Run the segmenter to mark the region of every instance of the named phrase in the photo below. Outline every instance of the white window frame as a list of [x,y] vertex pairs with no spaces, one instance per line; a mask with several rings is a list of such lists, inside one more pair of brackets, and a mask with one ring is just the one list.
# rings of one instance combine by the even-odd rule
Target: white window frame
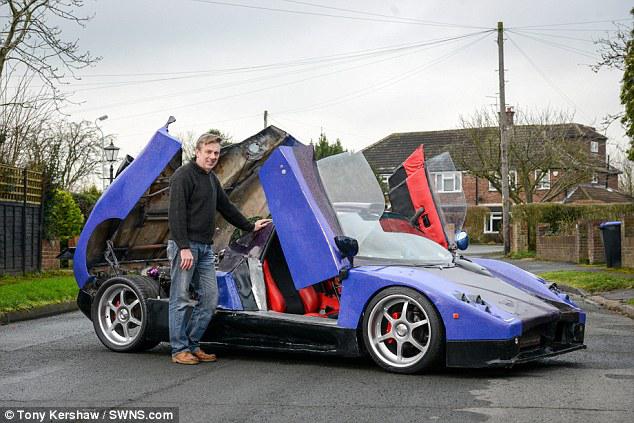
[[595,171],[592,175],[591,183],[594,184],[598,184],[599,182],[598,174]]
[[[513,169],[514,170],[509,170],[509,182],[512,186],[517,187],[517,179],[518,181],[517,171]],[[497,191],[497,190],[492,184],[489,180],[488,182],[488,191]]]
[[[549,190],[551,187],[551,172],[549,168],[543,175],[541,179],[536,185],[536,189],[539,190]],[[539,179],[539,174],[543,172],[542,170],[535,170],[535,180]]]
[[500,223],[500,227],[502,224],[502,212],[490,212],[484,219],[484,233],[492,234],[496,234],[499,233],[499,229],[498,231],[494,231],[493,228],[493,222],[498,219]]
[[390,174],[379,174],[379,176],[381,180],[385,185],[385,186],[389,186],[389,177],[392,175]]
[[[430,175],[437,193],[455,193],[462,192],[462,172],[458,171],[452,171],[448,172],[434,172],[430,173]],[[453,190],[445,190],[445,181],[449,181],[452,180]]]
[[597,141],[591,141],[590,144],[590,149],[591,153],[598,153],[599,151],[599,142]]

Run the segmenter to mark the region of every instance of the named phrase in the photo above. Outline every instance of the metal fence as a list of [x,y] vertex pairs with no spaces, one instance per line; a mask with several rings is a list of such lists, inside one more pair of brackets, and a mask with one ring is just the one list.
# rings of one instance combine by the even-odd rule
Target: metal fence
[[42,175],[37,172],[0,164],[0,274],[39,271],[41,266],[42,214]]

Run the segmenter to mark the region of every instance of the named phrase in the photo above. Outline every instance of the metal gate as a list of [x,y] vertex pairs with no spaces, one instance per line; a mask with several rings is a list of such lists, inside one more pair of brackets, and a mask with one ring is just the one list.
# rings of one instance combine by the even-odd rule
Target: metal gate
[[42,209],[42,177],[40,173],[0,164],[0,274],[9,273],[23,273],[41,270]]

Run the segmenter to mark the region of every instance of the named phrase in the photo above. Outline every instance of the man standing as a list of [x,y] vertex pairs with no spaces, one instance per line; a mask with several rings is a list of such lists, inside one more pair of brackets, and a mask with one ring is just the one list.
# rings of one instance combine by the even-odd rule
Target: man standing
[[[214,256],[212,245],[215,228],[215,214],[217,210],[230,224],[247,231],[259,230],[270,223],[269,219],[258,220],[254,224],[249,222],[230,201],[221,186],[217,177],[212,171],[219,159],[221,138],[212,134],[203,134],[196,143],[195,159],[183,165],[175,172],[170,181],[169,227],[170,237],[167,247],[167,252],[171,267],[171,283],[169,303],[169,328],[172,353],[172,362],[182,364],[197,364],[201,361],[208,362],[216,361],[216,355],[202,352],[199,343],[215,311],[218,300],[218,291],[214,265]],[[194,295],[190,295],[190,288]]]

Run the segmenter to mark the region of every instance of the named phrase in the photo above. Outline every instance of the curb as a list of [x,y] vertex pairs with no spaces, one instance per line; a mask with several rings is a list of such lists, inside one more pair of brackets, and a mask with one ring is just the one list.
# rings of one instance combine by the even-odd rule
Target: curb
[[78,307],[76,301],[69,301],[61,303],[47,305],[27,310],[16,311],[0,313],[0,325],[4,325],[15,322],[34,319],[51,316],[78,310]]
[[610,300],[598,295],[593,295],[581,289],[561,284],[557,286],[562,290],[580,297],[583,301],[596,306],[601,306],[609,310],[617,312],[630,318],[634,319],[634,306],[629,305],[615,300]]
[[605,299],[604,297],[598,296],[590,296],[589,299],[594,302],[608,309],[625,315],[630,318],[634,319],[634,307],[627,304],[622,303],[619,301]]

